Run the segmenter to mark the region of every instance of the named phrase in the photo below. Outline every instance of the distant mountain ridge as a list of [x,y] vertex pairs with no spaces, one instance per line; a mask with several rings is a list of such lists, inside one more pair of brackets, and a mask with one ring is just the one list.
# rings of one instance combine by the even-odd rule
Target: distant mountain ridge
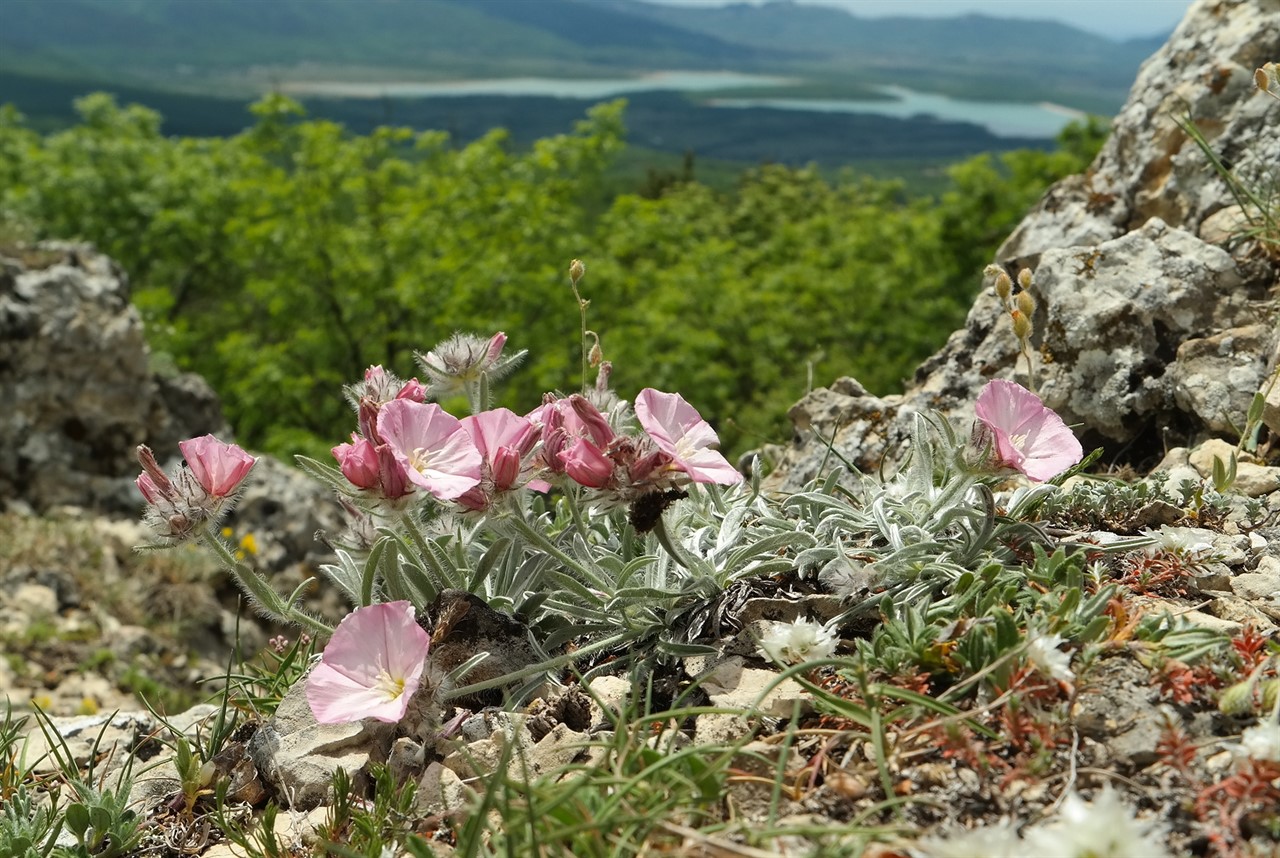
[[5,0],[0,37],[0,68],[22,73],[112,80],[227,93],[275,80],[340,76],[363,79],[411,76],[426,78],[617,75],[669,69],[727,69],[800,75],[810,79],[895,83],[950,94],[1024,100],[1052,100],[1108,114],[1121,103],[1141,61],[1159,42],[1152,40],[1117,42],[1061,24],[973,15],[948,19],[862,18],[837,9],[786,2],[706,8],[667,6],[635,0],[276,0],[269,2],[221,2],[210,0]]

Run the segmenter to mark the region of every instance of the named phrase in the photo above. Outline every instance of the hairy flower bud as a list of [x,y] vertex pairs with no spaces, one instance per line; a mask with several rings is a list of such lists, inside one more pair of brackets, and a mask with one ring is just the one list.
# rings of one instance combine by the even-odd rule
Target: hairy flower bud
[[1032,283],[1033,274],[1029,268],[1023,268],[1019,271],[1017,280],[1020,287],[1024,290],[1029,289]]
[[148,503],[155,503],[158,497],[172,498],[175,492],[173,484],[168,476],[159,465],[152,450],[145,445],[140,445],[137,449],[137,458],[145,473],[138,477],[137,484],[139,489]]
[[598,366],[597,375],[595,383],[595,387],[596,391],[601,392],[607,391],[609,387],[609,383],[613,370],[613,364],[609,361],[601,361]]
[[569,269],[569,275],[572,282],[575,286],[581,279],[584,276],[586,268],[584,263],[579,259],[573,259],[570,264]]
[[397,393],[395,399],[406,399],[420,403],[426,401],[426,389],[415,377],[404,384]]
[[568,399],[569,404],[575,414],[581,422],[587,434],[594,443],[602,449],[606,447],[616,434],[606,418],[589,400],[578,394],[573,394]]
[[994,285],[996,293],[1002,301],[1007,301],[1012,291],[1012,281],[1007,273],[1001,270],[996,277]]
[[1017,309],[1013,309],[1010,313],[1014,335],[1020,340],[1025,340],[1029,338],[1032,332],[1033,326],[1029,317]]
[[1025,290],[1017,294],[1015,299],[1017,307],[1028,319],[1034,315],[1036,304],[1035,300],[1031,293]]

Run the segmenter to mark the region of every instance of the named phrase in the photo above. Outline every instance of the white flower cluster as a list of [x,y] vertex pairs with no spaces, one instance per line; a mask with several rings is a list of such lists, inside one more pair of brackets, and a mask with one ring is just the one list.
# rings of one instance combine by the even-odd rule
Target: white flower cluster
[[1091,803],[1073,793],[1067,797],[1058,815],[1029,828],[1021,838],[1008,820],[946,838],[931,837],[920,841],[913,851],[922,858],[1024,858],[1031,855],[1040,858],[1170,858],[1171,854],[1164,843],[1165,827],[1157,822],[1139,820],[1108,784]]
[[1076,676],[1070,667],[1071,655],[1056,648],[1067,640],[1063,636],[1056,634],[1047,635],[1033,630],[1028,636],[1026,653],[1028,660],[1042,674],[1058,681],[1072,683]]
[[1165,525],[1156,530],[1145,529],[1142,534],[1158,540],[1152,547],[1152,551],[1164,550],[1194,560],[1205,559],[1212,555],[1215,549],[1214,543],[1215,533],[1207,528],[1186,527]]
[[1244,755],[1250,759],[1262,762],[1273,762],[1280,763],[1280,723],[1273,722],[1265,724],[1261,724],[1244,730],[1241,736],[1240,749]]
[[758,649],[765,658],[780,664],[796,664],[808,661],[829,658],[834,654],[839,641],[835,633],[825,626],[809,619],[801,619],[790,623],[782,622],[771,622],[758,643]]

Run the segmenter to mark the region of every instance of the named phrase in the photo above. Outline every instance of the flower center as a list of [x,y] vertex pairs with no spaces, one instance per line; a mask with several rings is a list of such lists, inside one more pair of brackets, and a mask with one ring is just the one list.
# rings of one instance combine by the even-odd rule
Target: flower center
[[409,458],[411,467],[422,474],[427,469],[429,461],[429,450],[420,447],[414,449]]
[[373,687],[390,701],[396,700],[405,692],[405,678],[393,677],[387,670],[382,669],[375,679]]

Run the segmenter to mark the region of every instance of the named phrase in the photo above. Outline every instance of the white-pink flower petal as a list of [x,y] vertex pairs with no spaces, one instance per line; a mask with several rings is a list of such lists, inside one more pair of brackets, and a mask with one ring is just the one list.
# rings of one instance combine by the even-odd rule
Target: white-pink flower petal
[[990,431],[995,443],[995,451],[1002,465],[1016,470],[1037,481],[1048,480],[1082,460],[1083,452],[1080,442],[1057,414],[1045,406],[1038,396],[1012,381],[997,379],[988,383],[978,395],[975,405],[975,415]]
[[460,421],[433,403],[423,404],[406,398],[385,403],[379,410],[377,421],[378,433],[405,468],[411,481],[441,500],[455,499],[480,483],[482,457],[471,437],[465,430]]
[[728,485],[739,483],[744,477],[712,446],[719,442],[715,432],[693,407],[678,394],[661,392],[648,387],[640,392],[635,401],[635,413],[641,425],[660,450],[671,456],[675,467],[686,472],[694,482]]
[[419,685],[429,647],[429,636],[417,623],[412,605],[405,600],[357,608],[342,620],[323,652],[321,661],[307,677],[306,697],[317,722],[326,724],[343,723],[369,718],[393,723],[401,718]]

